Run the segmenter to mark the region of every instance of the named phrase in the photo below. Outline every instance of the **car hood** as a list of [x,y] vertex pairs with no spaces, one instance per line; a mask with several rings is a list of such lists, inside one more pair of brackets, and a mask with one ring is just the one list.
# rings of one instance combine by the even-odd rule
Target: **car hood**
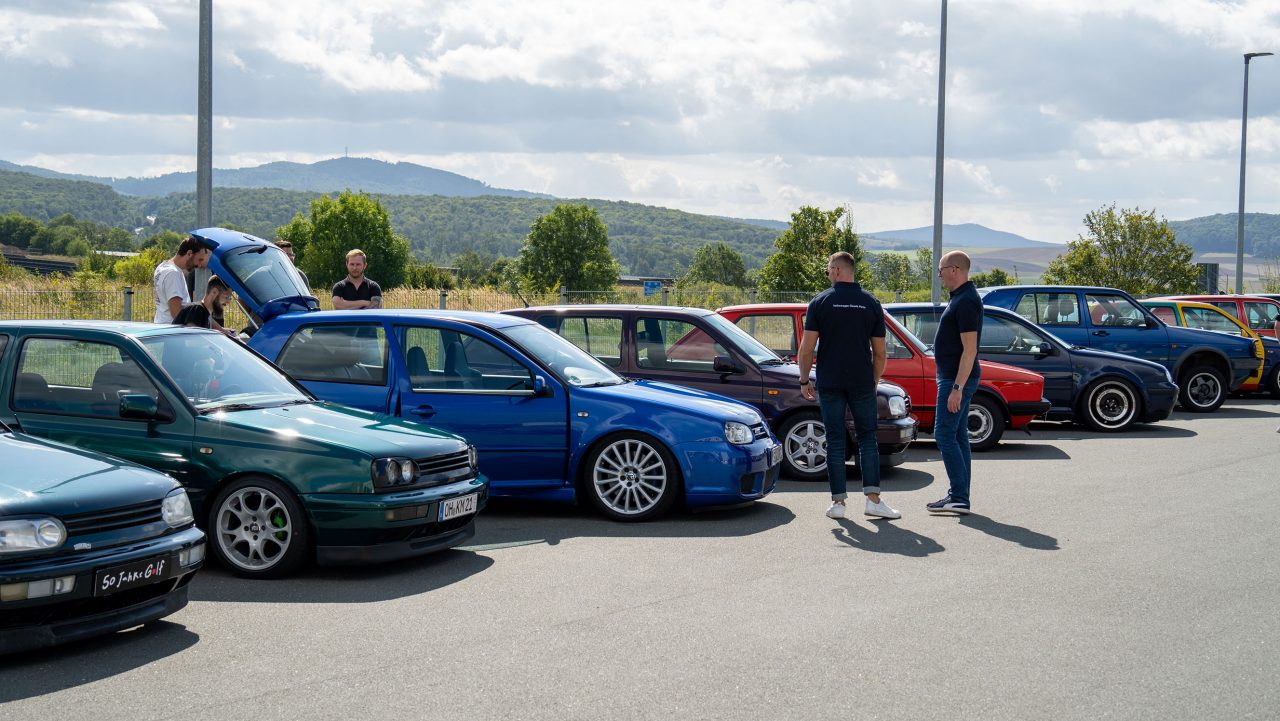
[[416,422],[321,401],[314,403],[212,413],[201,417],[217,425],[223,434],[269,434],[282,442],[303,451],[309,445],[315,448],[342,448],[368,457],[403,456],[417,458],[464,450],[468,443],[459,436]]
[[730,398],[690,388],[657,381],[639,380],[622,384],[578,389],[574,392],[586,392],[599,397],[606,397],[627,404],[645,403],[664,407],[668,412],[675,409],[708,419],[721,422],[731,420],[749,424],[763,422],[759,412],[749,405]]
[[1126,366],[1133,369],[1140,368],[1146,368],[1163,379],[1165,372],[1165,367],[1158,363],[1129,355],[1079,346],[1072,346],[1070,352],[1072,359],[1092,359],[1109,362],[1113,364]]
[[81,513],[136,504],[161,499],[180,484],[167,475],[101,454],[21,434],[0,433],[0,464],[5,470],[0,485],[0,515]]
[[1205,344],[1217,346],[1222,349],[1224,343],[1228,348],[1235,342],[1237,348],[1247,353],[1252,351],[1253,345],[1252,339],[1232,335],[1214,331],[1176,326],[1166,326],[1169,340],[1184,343],[1195,345]]
[[316,310],[320,307],[290,260],[272,243],[247,233],[214,227],[195,230],[190,234],[200,239],[210,248],[209,271],[223,280],[235,294],[236,300],[259,323],[287,313]]
[[990,361],[980,360],[981,378],[986,381],[1043,382],[1044,378],[1040,374],[1024,369]]
[[[796,363],[788,363],[783,365],[773,366],[760,366],[759,369],[764,379],[766,384],[772,384],[792,386],[799,384],[800,372]],[[902,387],[894,383],[882,380],[878,388],[878,394],[882,396],[892,396],[896,395],[906,397],[906,392]]]

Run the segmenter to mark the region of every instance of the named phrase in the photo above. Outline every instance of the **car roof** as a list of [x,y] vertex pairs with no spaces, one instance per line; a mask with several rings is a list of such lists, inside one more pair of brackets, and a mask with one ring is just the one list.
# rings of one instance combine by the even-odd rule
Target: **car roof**
[[532,306],[521,309],[511,309],[517,311],[528,311],[561,313],[568,311],[586,310],[593,311],[615,311],[658,312],[703,316],[716,315],[714,311],[701,308],[676,306],[631,304],[571,304],[563,305]]
[[328,310],[292,313],[280,316],[267,324],[286,319],[298,324],[316,321],[328,323],[345,322],[394,322],[398,319],[416,319],[449,320],[497,329],[534,324],[531,320],[512,315],[494,312],[440,309],[382,309]]
[[980,292],[990,292],[998,290],[1019,290],[1073,292],[1080,291],[1125,292],[1117,288],[1100,286],[1072,285],[1009,285],[1007,286],[986,286],[976,289]]
[[716,313],[727,312],[763,311],[776,310],[790,311],[798,309],[807,309],[808,303],[792,302],[786,302],[784,303],[764,303],[742,304],[733,305],[722,307],[716,310]]
[[1157,297],[1150,300],[1187,300],[1218,301],[1232,301],[1236,300],[1249,301],[1260,301],[1280,304],[1280,302],[1273,299],[1262,296],[1243,294],[1179,294],[1175,295]]
[[[935,304],[928,302],[900,302],[898,303],[891,303],[882,305],[886,311],[899,310],[933,310],[940,312],[946,308],[945,304]],[[990,312],[999,315],[1007,315],[1018,318],[1023,318],[1013,311],[1001,307],[984,305],[983,307],[984,313]]]
[[186,332],[212,332],[199,328],[135,321],[94,320],[9,320],[0,322],[0,329],[17,329],[56,332],[70,330],[88,330],[132,337],[139,337]]

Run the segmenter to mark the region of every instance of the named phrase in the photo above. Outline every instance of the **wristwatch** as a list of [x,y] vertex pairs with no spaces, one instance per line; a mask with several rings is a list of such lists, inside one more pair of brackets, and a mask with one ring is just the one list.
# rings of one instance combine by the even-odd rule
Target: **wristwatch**
[[961,390],[961,386],[959,384],[953,383],[953,385],[952,389],[955,390]]
[[799,385],[801,386],[805,386],[810,385],[810,381],[806,379],[806,380],[801,381]]

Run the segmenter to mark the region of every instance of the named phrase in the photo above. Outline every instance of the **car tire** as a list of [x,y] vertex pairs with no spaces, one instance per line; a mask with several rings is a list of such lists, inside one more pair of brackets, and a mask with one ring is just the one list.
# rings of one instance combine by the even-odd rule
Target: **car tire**
[[1280,399],[1280,361],[1274,366],[1266,384],[1265,390],[1269,393],[1272,398]]
[[1224,403],[1227,393],[1226,381],[1221,372],[1211,366],[1201,365],[1187,370],[1179,376],[1179,401],[1184,410],[1195,413],[1208,413],[1216,410]]
[[967,424],[971,451],[985,451],[994,447],[1000,442],[1007,423],[1004,412],[998,401],[984,394],[975,394],[970,402]]
[[674,503],[681,486],[679,469],[672,455],[663,444],[647,436],[636,433],[622,433],[610,437],[596,446],[589,455],[585,467],[584,490],[595,508],[610,519],[630,522],[650,520],[668,512]]
[[1136,422],[1139,412],[1138,396],[1132,385],[1122,379],[1111,378],[1098,380],[1086,389],[1081,402],[1081,415],[1090,429],[1105,432],[1116,432],[1125,430]]
[[827,458],[825,429],[819,412],[815,410],[805,410],[792,415],[781,425],[777,434],[783,445],[782,473],[789,478],[801,481],[820,481],[826,479]]
[[222,565],[234,573],[247,578],[281,578],[297,570],[311,554],[311,532],[301,504],[284,484],[269,478],[257,477],[243,477],[225,486],[214,499],[208,518],[208,537],[214,554]]

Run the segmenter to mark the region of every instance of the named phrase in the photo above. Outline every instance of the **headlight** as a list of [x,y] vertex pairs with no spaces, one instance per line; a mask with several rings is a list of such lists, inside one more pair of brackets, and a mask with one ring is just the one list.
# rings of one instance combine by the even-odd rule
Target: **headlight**
[[729,443],[737,445],[749,445],[753,440],[753,434],[749,426],[738,422],[730,421],[725,423],[725,438]]
[[413,484],[417,478],[417,465],[413,459],[407,458],[394,457],[390,458],[375,459],[372,466],[372,478],[376,487],[392,487]]
[[35,517],[0,521],[0,554],[39,550],[47,550],[57,548],[62,545],[66,538],[65,528],[60,521],[51,517]]
[[473,445],[468,445],[468,459],[470,467],[474,470],[478,470],[478,449]]
[[1170,371],[1167,367],[1161,366],[1164,372],[1166,379],[1168,383],[1173,384],[1174,382],[1173,378]]
[[890,416],[895,419],[905,417],[907,414],[906,404],[903,397],[894,395],[888,398],[887,402]]
[[179,527],[194,522],[194,513],[188,495],[184,489],[177,489],[169,494],[164,500],[161,508],[164,521],[171,527]]

